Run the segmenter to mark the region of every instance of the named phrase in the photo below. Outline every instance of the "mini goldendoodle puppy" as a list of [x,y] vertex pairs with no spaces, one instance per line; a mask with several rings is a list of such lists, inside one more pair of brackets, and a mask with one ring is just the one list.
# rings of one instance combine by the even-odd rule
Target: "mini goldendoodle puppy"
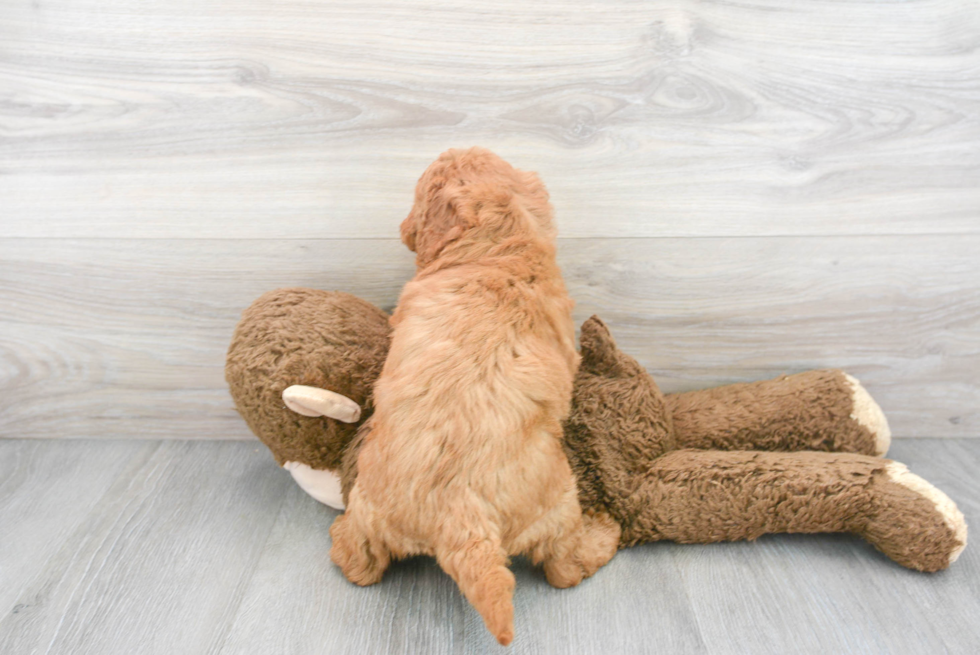
[[513,639],[513,575],[507,567],[509,555],[526,554],[543,566],[550,584],[569,588],[594,572],[616,553],[620,527],[605,515],[582,515],[577,497],[577,487],[561,444],[563,419],[569,410],[573,379],[578,363],[569,298],[555,260],[555,231],[547,192],[535,173],[518,171],[486,149],[449,150],[427,169],[418,183],[414,207],[401,226],[402,239],[417,255],[417,275],[405,286],[394,314],[391,348],[375,390],[375,413],[366,425],[358,461],[359,475],[349,497],[347,511],[333,523],[331,558],[351,581],[364,586],[379,581],[391,558],[430,554],[457,583],[499,642],[506,645]]

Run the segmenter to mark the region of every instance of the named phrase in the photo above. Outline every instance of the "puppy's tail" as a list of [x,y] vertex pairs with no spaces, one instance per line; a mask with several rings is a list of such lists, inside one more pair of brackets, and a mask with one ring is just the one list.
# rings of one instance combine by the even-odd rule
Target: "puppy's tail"
[[465,597],[482,616],[488,629],[496,638],[501,645],[507,645],[514,639],[512,598],[516,580],[507,566],[507,557],[499,543],[490,539],[472,538],[460,543],[437,551],[437,560],[440,566],[455,580]]

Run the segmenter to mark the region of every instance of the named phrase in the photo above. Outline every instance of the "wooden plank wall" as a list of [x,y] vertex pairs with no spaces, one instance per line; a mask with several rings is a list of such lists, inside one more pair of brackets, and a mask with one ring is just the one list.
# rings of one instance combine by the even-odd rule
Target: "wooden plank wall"
[[419,173],[445,147],[480,144],[541,175],[552,192],[560,233],[560,258],[581,320],[596,312],[669,392],[816,368],[842,366],[863,380],[883,406],[898,436],[979,436],[980,426],[980,6],[974,0],[666,2],[328,2],[68,0],[10,1],[0,6],[0,437],[247,438],[223,385],[222,358],[237,317],[253,298],[279,285],[345,289],[389,309],[412,271],[412,257],[395,238]]

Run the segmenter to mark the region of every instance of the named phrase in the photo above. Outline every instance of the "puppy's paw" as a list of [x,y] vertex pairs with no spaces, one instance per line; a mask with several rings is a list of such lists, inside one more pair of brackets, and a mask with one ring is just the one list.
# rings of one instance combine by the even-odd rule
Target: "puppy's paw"
[[583,579],[591,576],[611,559],[617,551],[622,528],[608,515],[603,513],[590,513],[582,515],[582,526],[578,543],[574,550],[565,557],[551,559],[544,562],[544,569],[548,583],[558,588],[567,588],[579,584]]
[[585,578],[585,571],[582,565],[571,557],[561,559],[553,559],[545,561],[543,566],[547,581],[554,587],[559,588],[569,588],[577,585]]
[[330,529],[332,544],[330,555],[332,561],[339,567],[350,582],[362,586],[374,584],[380,581],[388,563],[387,557],[374,551],[365,537],[357,535],[349,519],[345,514],[336,518]]
[[577,557],[583,568],[585,577],[590,577],[601,567],[610,561],[618,549],[621,532],[621,527],[606,513],[585,513],[583,517],[583,537]]

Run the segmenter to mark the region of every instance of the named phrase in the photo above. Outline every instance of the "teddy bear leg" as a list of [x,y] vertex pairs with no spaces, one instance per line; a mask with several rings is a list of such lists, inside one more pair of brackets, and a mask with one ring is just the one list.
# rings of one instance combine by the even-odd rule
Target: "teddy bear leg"
[[817,370],[759,382],[728,385],[712,389],[667,395],[666,402],[671,414],[678,447],[708,450],[738,450],[850,452],[883,457],[889,447],[891,435],[886,418],[878,405],[856,379],[839,370]]
[[966,544],[966,525],[954,504],[942,492],[906,470],[901,464],[868,456],[845,453],[787,453],[679,450],[665,455],[655,462],[641,488],[629,500],[639,511],[624,522],[624,544],[666,539],[687,543],[702,543],[756,538],[767,533],[793,532],[797,533],[850,532],[859,534],[901,565],[918,570],[933,571],[948,567]]
[[877,501],[874,515],[863,528],[862,533],[865,538],[890,558],[906,567],[929,572],[945,569],[959,557],[967,542],[967,527],[964,517],[952,500],[937,488],[922,478],[910,472],[905,465],[897,462],[888,462],[883,472],[878,473],[873,484]]
[[455,534],[452,540],[436,547],[436,559],[443,570],[453,578],[468,601],[481,614],[487,628],[502,645],[508,645],[514,637],[512,597],[516,582],[514,575],[507,567],[507,556],[499,541],[487,536],[469,535],[469,538]]
[[346,514],[338,516],[331,525],[330,532],[332,543],[330,554],[331,559],[351,582],[363,586],[374,584],[380,581],[390,562],[390,553],[382,541],[376,537],[370,536],[360,520],[360,514],[352,502]]

